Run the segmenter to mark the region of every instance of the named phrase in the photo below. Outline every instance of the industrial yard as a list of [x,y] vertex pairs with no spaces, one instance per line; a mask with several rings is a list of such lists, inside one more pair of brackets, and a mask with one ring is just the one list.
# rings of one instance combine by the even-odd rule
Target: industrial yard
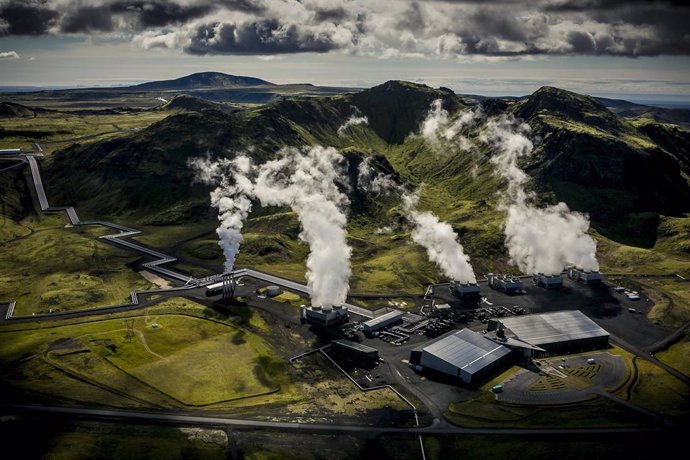
[[[421,182],[407,168],[405,155],[434,152],[434,143],[414,132],[399,146],[384,143],[352,106],[332,108],[339,118],[328,144],[311,143],[234,153],[227,157],[188,153],[183,141],[171,168],[182,172],[151,193],[144,181],[123,185],[123,192],[71,199],[102,178],[74,177],[74,185],[61,183],[73,168],[58,145],[44,151],[40,144],[0,150],[2,184],[17,188],[3,205],[20,213],[0,226],[0,262],[9,268],[0,275],[0,405],[9,417],[7,433],[51,420],[65,426],[63,435],[55,434],[55,451],[76,442],[102,454],[94,432],[114,445],[138,429],[168,443],[159,452],[198,452],[211,458],[372,458],[445,458],[447,452],[466,453],[458,442],[506,455],[508,445],[525,447],[523,437],[548,444],[566,437],[577,450],[588,437],[670,436],[687,425],[690,403],[687,351],[690,289],[682,231],[687,217],[670,217],[656,247],[633,248],[592,226],[588,214],[557,203],[525,200],[525,184],[500,162],[515,163],[521,154],[510,145],[534,146],[525,130],[495,118],[483,119],[472,133],[486,157],[481,194],[457,199],[443,181]],[[143,144],[110,150],[96,139],[88,152],[97,166],[114,152],[143,154],[141,175],[170,165],[146,163],[165,149]],[[449,122],[438,99],[450,95],[425,88],[420,127],[437,115],[441,124]],[[232,129],[250,129],[263,113],[240,109]],[[421,88],[394,81],[384,87],[393,92]],[[362,152],[340,139],[349,136],[362,142]],[[295,453],[300,435],[314,444]],[[162,136],[177,139],[181,126],[174,125]],[[493,197],[500,181],[506,181],[506,196]],[[179,193],[169,208],[158,204]],[[497,137],[482,140],[483,128]],[[386,152],[388,156],[370,152],[372,145]],[[485,437],[490,447],[472,445]]]

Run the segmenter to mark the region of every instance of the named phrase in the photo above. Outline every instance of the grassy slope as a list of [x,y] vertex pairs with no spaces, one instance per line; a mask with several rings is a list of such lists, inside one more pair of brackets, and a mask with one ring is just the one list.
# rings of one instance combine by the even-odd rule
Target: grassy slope
[[168,116],[170,112],[160,111],[146,111],[148,112],[130,113],[75,114],[60,112],[51,112],[39,113],[32,117],[0,118],[0,127],[6,132],[0,131],[3,148],[20,148],[30,150],[33,142],[39,142],[46,153],[50,153],[57,149],[65,147],[73,142],[73,139],[91,136],[87,139],[80,140],[77,142],[96,142],[115,136],[125,135],[135,130],[144,128]]
[[121,303],[129,299],[130,291],[148,288],[152,285],[126,265],[139,258],[129,252],[101,242],[96,237],[105,233],[102,228],[88,227],[81,234],[76,228],[65,228],[63,216],[46,216],[39,220],[27,219],[19,224],[8,220],[0,229],[0,240],[2,247],[0,254],[0,266],[4,266],[0,280],[0,298],[4,300],[17,300],[16,313],[23,315],[43,312],[86,308],[95,306]]
[[[266,343],[254,332],[267,327],[261,319],[250,319],[244,327],[217,321],[215,313],[196,303],[183,299],[173,299],[147,309],[144,313],[110,315],[100,320],[66,321],[73,324],[24,324],[16,332],[5,326],[0,334],[5,345],[0,352],[0,361],[7,370],[5,384],[21,388],[26,391],[79,401],[115,405],[174,406],[208,404],[259,394],[279,388],[279,393],[213,407],[218,408],[298,400],[292,382],[284,370],[284,363]],[[131,319],[134,335],[130,340],[127,336],[127,321]],[[161,327],[152,328],[154,322]]]

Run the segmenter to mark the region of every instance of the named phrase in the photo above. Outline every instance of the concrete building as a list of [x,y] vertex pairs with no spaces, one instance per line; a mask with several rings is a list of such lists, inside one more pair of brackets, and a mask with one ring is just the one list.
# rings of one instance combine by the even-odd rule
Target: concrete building
[[425,370],[441,373],[454,378],[465,384],[474,384],[484,379],[508,363],[511,356],[511,350],[486,338],[482,334],[466,329],[451,331],[430,343],[411,351],[410,360],[410,366],[418,371]]
[[522,293],[524,287],[523,283],[521,279],[516,277],[501,276],[491,273],[487,274],[489,286],[494,289],[499,290],[508,294],[517,294]]
[[563,280],[562,276],[554,274],[555,275],[546,275],[542,273],[534,275],[533,279],[536,285],[548,289],[561,289],[563,286]]
[[349,321],[349,315],[347,307],[336,305],[331,307],[313,306],[307,307],[303,305],[300,308],[300,315],[302,322],[307,322],[323,326],[327,326],[343,323]]
[[462,299],[467,298],[478,298],[480,295],[480,289],[478,284],[474,283],[463,283],[456,281],[451,281],[449,285],[449,289],[451,293],[458,297]]
[[377,349],[358,343],[347,340],[341,339],[339,340],[333,340],[331,343],[331,348],[334,353],[345,357],[353,361],[368,365],[376,364],[379,360],[379,353]]
[[495,331],[501,329],[506,338],[513,338],[544,350],[535,354],[538,356],[570,353],[605,348],[609,346],[609,333],[581,312],[577,311],[563,311],[530,315],[491,319],[486,329]]
[[590,286],[596,286],[601,285],[603,281],[601,273],[597,271],[586,271],[579,268],[573,267],[568,270],[568,276],[572,279],[583,283]]
[[380,316],[367,321],[363,323],[363,332],[367,335],[371,335],[375,332],[380,330],[388,326],[396,324],[402,321],[403,312],[397,310],[393,310]]

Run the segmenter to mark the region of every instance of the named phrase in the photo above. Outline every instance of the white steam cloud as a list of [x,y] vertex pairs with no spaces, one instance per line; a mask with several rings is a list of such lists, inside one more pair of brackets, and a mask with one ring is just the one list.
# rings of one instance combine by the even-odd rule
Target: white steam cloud
[[373,166],[374,157],[368,156],[360,164],[358,170],[358,183],[360,188],[366,192],[374,194],[378,196],[396,193],[402,193],[405,191],[404,187],[396,182],[391,175],[380,172]]
[[[379,195],[392,194],[398,194],[402,196],[403,209],[407,217],[414,226],[411,235],[413,241],[426,249],[429,259],[437,264],[445,276],[462,283],[476,283],[476,277],[471,265],[469,256],[464,253],[464,248],[460,243],[457,235],[449,224],[441,221],[431,212],[417,212],[418,195],[407,191],[405,187],[395,182],[390,175],[377,171],[372,164],[372,157],[368,157],[359,165],[358,183],[360,188],[367,192]],[[382,233],[389,228],[378,229],[376,233]]]
[[444,143],[453,145],[464,150],[468,150],[473,146],[469,139],[461,134],[462,130],[471,126],[480,115],[480,113],[470,110],[462,113],[453,120],[448,111],[442,108],[442,99],[437,99],[432,102],[429,112],[421,124],[420,135],[428,142],[437,149],[443,146]]
[[344,136],[351,127],[356,126],[362,124],[368,124],[368,118],[360,114],[359,110],[355,108],[355,113],[352,115],[338,128],[337,133],[340,136]]
[[214,162],[209,158],[194,158],[187,163],[195,169],[197,179],[208,184],[218,184],[210,194],[212,206],[218,209],[218,219],[220,224],[216,231],[219,237],[219,245],[222,249],[225,257],[224,271],[228,272],[233,269],[242,238],[241,230],[253,205],[250,198],[253,192],[253,185],[249,177],[253,167],[251,159],[244,155],[240,155],[233,159],[220,159]]
[[589,228],[589,218],[582,213],[571,211],[564,202],[544,208],[537,208],[529,202],[530,195],[523,188],[529,177],[518,165],[518,159],[531,155],[533,151],[533,144],[527,137],[530,131],[529,126],[506,117],[488,120],[482,140],[495,147],[498,152],[491,159],[502,176],[508,180],[507,195],[499,206],[507,213],[505,228],[506,242],[512,263],[516,264],[523,273],[529,274],[536,273],[555,274],[560,273],[567,264],[573,264],[586,270],[599,270],[599,265],[596,258],[596,242],[586,233]]
[[430,260],[436,263],[444,274],[451,279],[463,283],[476,283],[476,277],[470,262],[469,256],[464,253],[464,249],[458,240],[458,236],[449,224],[441,221],[432,212],[417,212],[416,207],[418,200],[417,194],[404,194],[403,199],[403,206],[407,215],[415,226],[411,234],[413,241],[425,248]]
[[333,148],[317,146],[308,149],[284,148],[278,152],[278,158],[264,164],[257,168],[257,176],[253,191],[263,206],[290,206],[298,215],[302,228],[300,238],[310,245],[310,253],[308,257],[306,277],[313,304],[325,306],[339,305],[345,302],[349,287],[351,249],[347,244],[345,210],[349,202],[347,196],[339,190],[338,184],[345,175],[342,156]]

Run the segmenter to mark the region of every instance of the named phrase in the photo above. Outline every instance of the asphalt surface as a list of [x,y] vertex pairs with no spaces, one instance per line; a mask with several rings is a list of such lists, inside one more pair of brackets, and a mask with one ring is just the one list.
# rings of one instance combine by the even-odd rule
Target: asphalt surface
[[30,405],[3,405],[1,410],[5,414],[23,414],[66,415],[74,417],[87,417],[91,419],[105,419],[139,421],[187,425],[222,425],[240,428],[270,428],[288,431],[332,433],[336,434],[345,433],[406,434],[421,435],[448,434],[520,435],[531,435],[535,436],[552,435],[560,436],[565,435],[604,434],[651,432],[659,432],[659,428],[646,427],[642,428],[561,429],[477,429],[460,427],[439,421],[425,427],[386,427],[340,424],[328,424],[266,421],[219,417],[110,409],[93,409]]
[[533,391],[530,387],[542,377],[536,372],[525,371],[518,373],[504,382],[503,391],[496,396],[497,400],[510,403],[526,405],[536,405],[567,404],[592,399],[594,393],[601,391],[605,392],[605,388],[614,388],[622,383],[627,376],[625,363],[622,357],[603,352],[593,352],[585,355],[562,358],[553,358],[538,360],[544,368],[549,367],[567,366],[571,368],[583,368],[587,366],[586,359],[594,358],[597,364],[601,366],[596,374],[591,379],[591,386],[579,389],[568,386],[568,379],[573,378],[563,372],[558,372],[563,375],[555,378],[562,378],[565,385],[564,389],[550,389],[542,391]]

